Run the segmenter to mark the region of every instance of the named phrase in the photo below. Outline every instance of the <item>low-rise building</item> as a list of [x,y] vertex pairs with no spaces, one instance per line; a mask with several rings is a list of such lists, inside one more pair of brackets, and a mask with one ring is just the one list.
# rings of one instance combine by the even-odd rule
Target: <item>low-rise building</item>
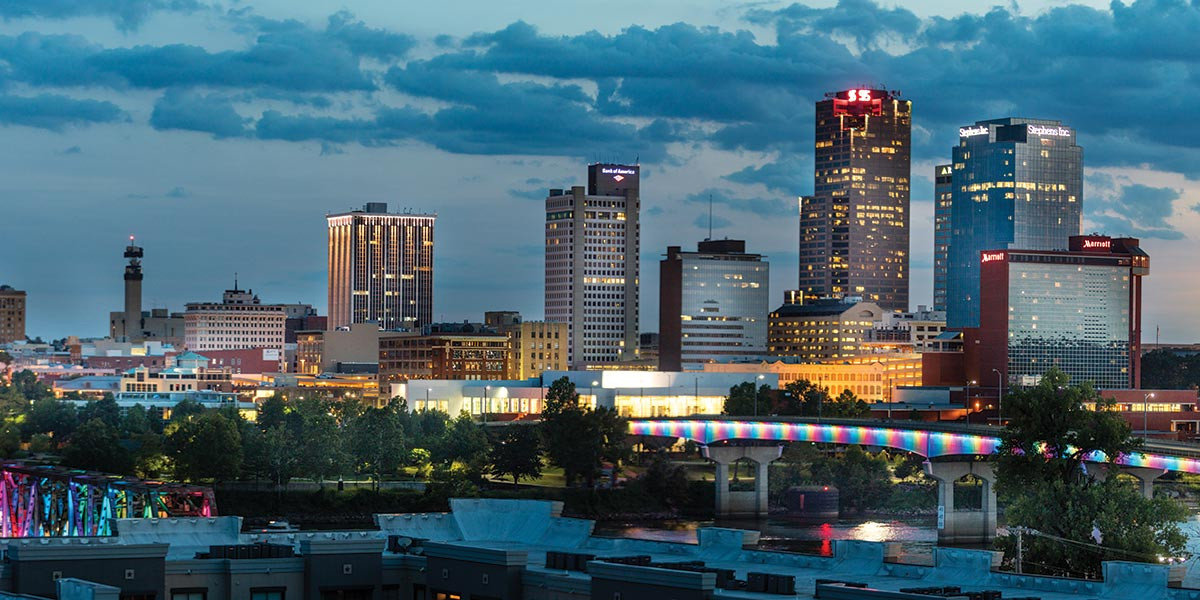
[[399,332],[382,331],[376,322],[364,322],[333,330],[311,331],[301,331],[296,333],[296,373],[305,375],[334,374],[376,374],[379,368],[379,340],[384,337],[405,335]]
[[923,360],[921,354],[905,352],[875,353],[822,361],[807,361],[799,359],[766,358],[755,361],[724,363],[710,363],[703,365],[705,372],[761,374],[770,374],[777,377],[781,386],[800,380],[805,380],[828,389],[831,395],[836,396],[847,389],[867,403],[890,402],[897,387],[923,384]]
[[188,351],[201,352],[209,350],[232,350],[262,348],[277,349],[282,356],[285,346],[285,331],[286,311],[282,305],[264,305],[252,291],[239,290],[241,289],[225,290],[221,303],[188,303],[185,315],[185,346]]
[[678,417],[702,414],[720,414],[732,387],[745,383],[778,387],[780,378],[773,374],[596,370],[577,371],[547,371],[538,379],[489,381],[439,380],[412,381],[391,386],[391,395],[405,397],[411,410],[434,409],[457,415],[464,411],[478,418],[505,419],[540,414],[547,393],[553,382],[564,377],[573,383],[583,406],[612,408],[622,416],[631,418]]
[[499,380],[510,378],[512,364],[508,337],[494,332],[464,332],[457,333],[451,332],[384,337],[379,340],[379,381],[382,390],[389,384],[417,379]]
[[507,337],[510,345],[511,375],[513,379],[524,379],[540,376],[544,371],[553,370],[561,371],[568,368],[567,352],[568,324],[563,322],[523,321],[519,313],[511,312],[490,312],[485,314],[485,323]]
[[884,311],[877,304],[850,299],[822,299],[803,303],[787,302],[769,315],[768,352],[773,357],[794,357],[812,360],[834,359],[855,356],[865,351],[863,345],[869,334],[883,318]]
[[209,359],[204,356],[190,352],[174,357],[174,365],[157,371],[144,367],[138,367],[125,372],[121,375],[120,392],[160,393],[198,391],[232,392],[232,371],[230,367],[213,368],[209,367]]

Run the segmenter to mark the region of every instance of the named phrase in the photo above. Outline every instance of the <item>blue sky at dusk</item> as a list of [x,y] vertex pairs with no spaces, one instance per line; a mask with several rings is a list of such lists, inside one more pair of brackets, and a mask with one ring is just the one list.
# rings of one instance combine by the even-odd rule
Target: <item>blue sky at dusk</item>
[[208,2],[204,0],[0,0],[0,238],[4,243],[0,282],[29,292],[28,333],[45,337],[104,335],[109,311],[122,307],[122,248],[131,233],[146,248],[144,306],[182,310],[184,302],[218,299],[235,274],[267,302],[326,303],[324,215],[383,200],[393,209],[437,212],[435,318],[480,320],[484,310],[519,310],[529,319],[543,316],[542,202],[546,188],[584,184],[588,161],[642,162],[642,330],[657,330],[658,260],[669,244],[690,247],[707,235],[709,196],[715,204],[714,235],[748,239],[748,250],[770,256],[772,304],[797,282],[797,196],[812,192],[813,104],[827,92],[869,83],[885,85],[913,101],[912,253],[914,307],[932,300],[932,172],[947,159],[960,125],[1010,115],[1057,119],[1076,129],[1085,154],[1085,230],[1140,237],[1153,262],[1145,290],[1145,339],[1187,343],[1200,338],[1200,245],[1200,2],[1177,0],[1101,3],[923,3],[919,9],[888,2],[604,2]]

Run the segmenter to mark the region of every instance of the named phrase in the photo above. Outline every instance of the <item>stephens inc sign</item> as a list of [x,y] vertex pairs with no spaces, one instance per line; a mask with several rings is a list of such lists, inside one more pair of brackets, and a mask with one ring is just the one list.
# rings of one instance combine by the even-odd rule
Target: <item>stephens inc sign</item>
[[960,137],[970,137],[980,135],[987,135],[990,129],[986,126],[976,126],[974,127],[963,127],[959,129]]
[[1027,130],[1028,134],[1047,136],[1066,137],[1070,137],[1072,134],[1071,130],[1067,128],[1059,126],[1043,126],[1031,124],[1027,124]]

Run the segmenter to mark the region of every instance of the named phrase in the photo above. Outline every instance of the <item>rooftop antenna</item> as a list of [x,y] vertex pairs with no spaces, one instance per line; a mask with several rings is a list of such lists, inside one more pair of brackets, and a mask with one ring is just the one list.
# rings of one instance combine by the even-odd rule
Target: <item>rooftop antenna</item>
[[235,280],[234,291],[238,291],[238,274],[239,273],[235,272]]
[[708,221],[709,229],[707,241],[712,239],[713,212],[713,200],[711,192],[709,195],[709,219]]

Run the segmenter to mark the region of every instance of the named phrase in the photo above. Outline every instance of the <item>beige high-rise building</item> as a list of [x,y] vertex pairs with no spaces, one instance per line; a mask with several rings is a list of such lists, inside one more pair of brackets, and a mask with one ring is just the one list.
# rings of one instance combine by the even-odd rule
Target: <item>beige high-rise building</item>
[[388,214],[386,203],[370,202],[361,210],[328,215],[328,329],[335,329],[374,320],[384,330],[406,329],[415,330],[432,322],[433,308],[433,280],[434,214]]
[[638,345],[640,214],[639,167],[635,165],[589,164],[588,187],[576,186],[568,190],[550,189],[545,205],[545,317],[548,322],[568,323],[567,359],[572,368],[601,367],[636,358]]
[[17,290],[7,285],[1,285],[0,290],[0,344],[23,340],[26,336],[26,292]]

